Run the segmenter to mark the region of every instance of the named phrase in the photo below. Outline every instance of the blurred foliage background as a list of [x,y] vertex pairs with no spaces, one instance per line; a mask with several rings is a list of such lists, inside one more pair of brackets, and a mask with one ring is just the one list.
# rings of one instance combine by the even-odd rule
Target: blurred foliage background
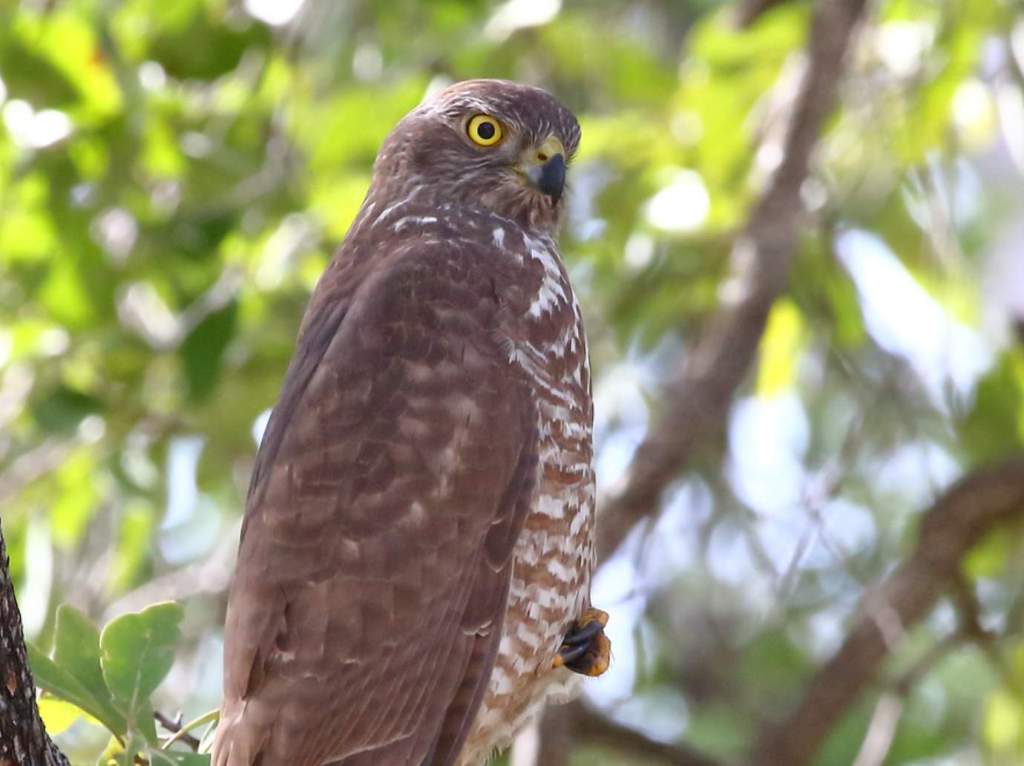
[[[0,503],[27,634],[45,647],[58,603],[69,602],[100,620],[169,597],[186,607],[176,663],[156,699],[161,708],[190,717],[219,704],[221,635],[225,595],[256,438],[276,397],[308,294],[361,203],[377,147],[394,123],[430,90],[469,76],[505,77],[543,85],[580,114],[583,136],[563,243],[592,337],[600,486],[614,486],[658,409],[657,386],[685,353],[725,289],[729,249],[750,203],[777,162],[810,11],[807,2],[781,3],[740,32],[732,4],[709,0],[435,0],[174,0],[7,0],[0,8]],[[740,754],[756,724],[794,700],[804,679],[836,646],[865,587],[891,570],[912,542],[919,511],[966,469],[1024,446],[1024,7],[1008,0],[890,0],[875,2],[803,195],[809,216],[787,295],[773,309],[756,373],[734,404],[725,440],[707,446],[667,498],[660,519],[638,530],[597,575],[594,602],[613,613],[614,670],[588,687],[588,701],[612,719],[664,741],[685,740],[723,758]],[[1024,533],[1010,530],[989,538],[965,562],[966,580],[976,594],[987,643],[947,641],[958,627],[954,608],[945,603],[902,644],[886,670],[893,680],[934,653],[906,689],[887,764],[1010,764],[1024,761]],[[886,678],[832,735],[819,764],[853,764]],[[92,763],[106,738],[86,721],[67,722],[59,741],[76,760]],[[623,763],[622,756],[581,741],[574,757],[579,764]]]

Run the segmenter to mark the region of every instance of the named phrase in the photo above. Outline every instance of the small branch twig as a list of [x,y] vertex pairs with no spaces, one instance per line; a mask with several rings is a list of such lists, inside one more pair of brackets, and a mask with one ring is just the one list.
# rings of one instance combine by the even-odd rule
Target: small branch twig
[[890,750],[905,707],[905,701],[919,681],[952,651],[963,645],[967,637],[959,630],[934,644],[926,653],[907,670],[894,680],[889,691],[885,691],[878,699],[861,746],[852,766],[882,766]]
[[198,751],[199,739],[188,733],[191,726],[185,727],[182,724],[184,719],[180,713],[176,719],[171,718],[165,714],[159,711],[154,711],[153,715],[156,721],[167,731],[172,735],[163,745],[161,749],[165,749],[174,742],[182,742],[193,751]]
[[886,693],[879,698],[871,718],[865,738],[852,766],[882,766],[891,747],[904,707],[904,698],[898,694]]

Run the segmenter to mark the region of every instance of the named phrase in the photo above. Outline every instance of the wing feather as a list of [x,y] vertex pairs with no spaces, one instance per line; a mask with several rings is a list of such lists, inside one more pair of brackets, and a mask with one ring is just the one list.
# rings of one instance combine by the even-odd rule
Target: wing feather
[[512,552],[537,481],[536,419],[528,389],[512,370],[499,344],[501,308],[486,270],[449,246],[418,244],[372,269],[348,300],[326,301],[331,285],[319,287],[254,468],[225,634],[225,701],[214,751],[215,766],[407,765],[453,763],[478,707],[495,659],[511,575]]

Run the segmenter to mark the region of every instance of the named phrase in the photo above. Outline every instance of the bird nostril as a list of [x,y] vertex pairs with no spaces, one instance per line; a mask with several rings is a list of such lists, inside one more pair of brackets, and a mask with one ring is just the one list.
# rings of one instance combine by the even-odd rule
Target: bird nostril
[[537,159],[541,162],[546,162],[549,158],[547,154],[543,152],[539,152],[537,155]]

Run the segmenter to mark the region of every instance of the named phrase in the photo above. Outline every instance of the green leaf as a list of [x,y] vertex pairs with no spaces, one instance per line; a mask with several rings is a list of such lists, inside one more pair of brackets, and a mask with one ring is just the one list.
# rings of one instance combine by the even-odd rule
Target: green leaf
[[136,757],[144,753],[145,747],[145,741],[136,736],[132,736],[123,749],[109,748],[99,760],[97,766],[136,766]]
[[1016,350],[1009,350],[1003,354],[997,363],[986,375],[978,385],[973,406],[960,426],[962,438],[973,460],[979,463],[993,460],[1020,450],[1024,445],[1024,363],[1024,355]]
[[57,612],[54,645],[54,656],[52,660],[33,646],[29,646],[29,658],[38,686],[56,696],[77,706],[100,721],[116,736],[123,737],[127,729],[125,719],[114,706],[100,668],[99,637],[97,629],[87,617],[70,606],[61,605]]
[[173,663],[175,645],[180,637],[180,622],[184,613],[180,605],[168,602],[150,606],[138,613],[127,614],[109,622],[100,636],[101,662],[103,677],[114,698],[114,703],[128,719],[136,730],[143,731],[151,742],[155,742],[156,737],[149,697],[167,675]]
[[137,711],[133,720],[133,725],[136,731],[142,734],[146,741],[150,745],[157,748],[159,744],[159,738],[156,729],[156,724],[153,707],[148,697],[140,701]]
[[26,53],[32,53],[32,67],[42,64],[49,73],[48,80],[58,74],[73,90],[63,99],[47,103],[74,109],[74,114],[91,119],[109,117],[120,110],[122,98],[115,76],[94,24],[66,7],[55,8],[43,18],[29,14],[20,14],[14,21],[13,26],[24,44]]
[[137,501],[127,504],[122,516],[118,539],[110,576],[111,590],[115,592],[124,591],[134,583],[150,554],[150,540],[154,524],[153,514],[145,504]]
[[996,752],[1022,752],[1024,743],[1024,711],[1019,700],[1009,693],[1001,690],[996,692],[989,698],[984,712],[983,739],[989,749]]
[[36,421],[43,430],[66,433],[76,428],[85,417],[100,410],[102,406],[100,400],[90,395],[66,386],[60,386],[45,397],[33,403],[32,411]]
[[98,699],[68,670],[59,666],[43,652],[29,643],[28,648],[28,657],[36,684],[41,689],[61,699],[76,705],[99,720],[115,735],[123,735],[126,730],[125,718],[115,711],[108,712],[108,706]]
[[232,302],[223,309],[213,313],[200,322],[184,341],[181,348],[184,369],[188,381],[190,397],[194,400],[200,400],[209,396],[213,391],[217,382],[225,349],[235,333],[238,302]]
[[[150,40],[148,55],[161,64],[170,76],[179,78],[214,79],[235,69],[246,52],[265,49],[269,39],[269,31],[264,25],[249,23],[227,24],[217,23],[216,15],[203,12],[203,3],[193,1],[187,2],[189,25],[171,30],[170,25],[159,35]],[[173,26],[177,27],[180,21],[176,21]]]
[[60,667],[67,670],[93,698],[96,709],[84,708],[106,724],[112,732],[119,735],[125,733],[124,721],[115,708],[102,674],[100,659],[99,632],[89,618],[69,605],[61,605],[57,611],[53,661]]
[[46,280],[39,286],[37,297],[41,306],[45,307],[52,320],[68,329],[80,329],[88,326],[97,319],[92,297],[89,293],[87,283],[76,263],[69,257],[62,257],[51,262]]
[[99,488],[100,483],[93,479],[96,468],[95,454],[89,448],[82,448],[71,454],[56,473],[55,478],[60,488],[60,493],[50,509],[50,522],[55,544],[65,550],[72,550],[79,541],[98,506]]
[[772,308],[761,344],[757,383],[757,391],[760,396],[771,396],[781,393],[791,388],[795,384],[803,333],[802,315],[790,300],[779,300]]
[[36,102],[59,107],[73,103],[76,96],[76,89],[60,69],[24,45],[20,40],[6,39],[0,47],[0,68],[4,73],[4,79],[12,96],[16,98],[25,98],[31,96]]
[[983,537],[968,553],[963,560],[961,568],[966,575],[973,579],[986,578],[996,578],[1006,574],[1008,565],[1015,561],[1020,561],[1019,557],[1024,550],[1024,523],[1012,523],[993,530]]
[[98,721],[79,707],[67,701],[51,698],[44,698],[37,701],[40,715],[45,725],[48,734],[53,735],[61,734],[69,729],[80,720],[85,720],[94,724],[99,725]]

